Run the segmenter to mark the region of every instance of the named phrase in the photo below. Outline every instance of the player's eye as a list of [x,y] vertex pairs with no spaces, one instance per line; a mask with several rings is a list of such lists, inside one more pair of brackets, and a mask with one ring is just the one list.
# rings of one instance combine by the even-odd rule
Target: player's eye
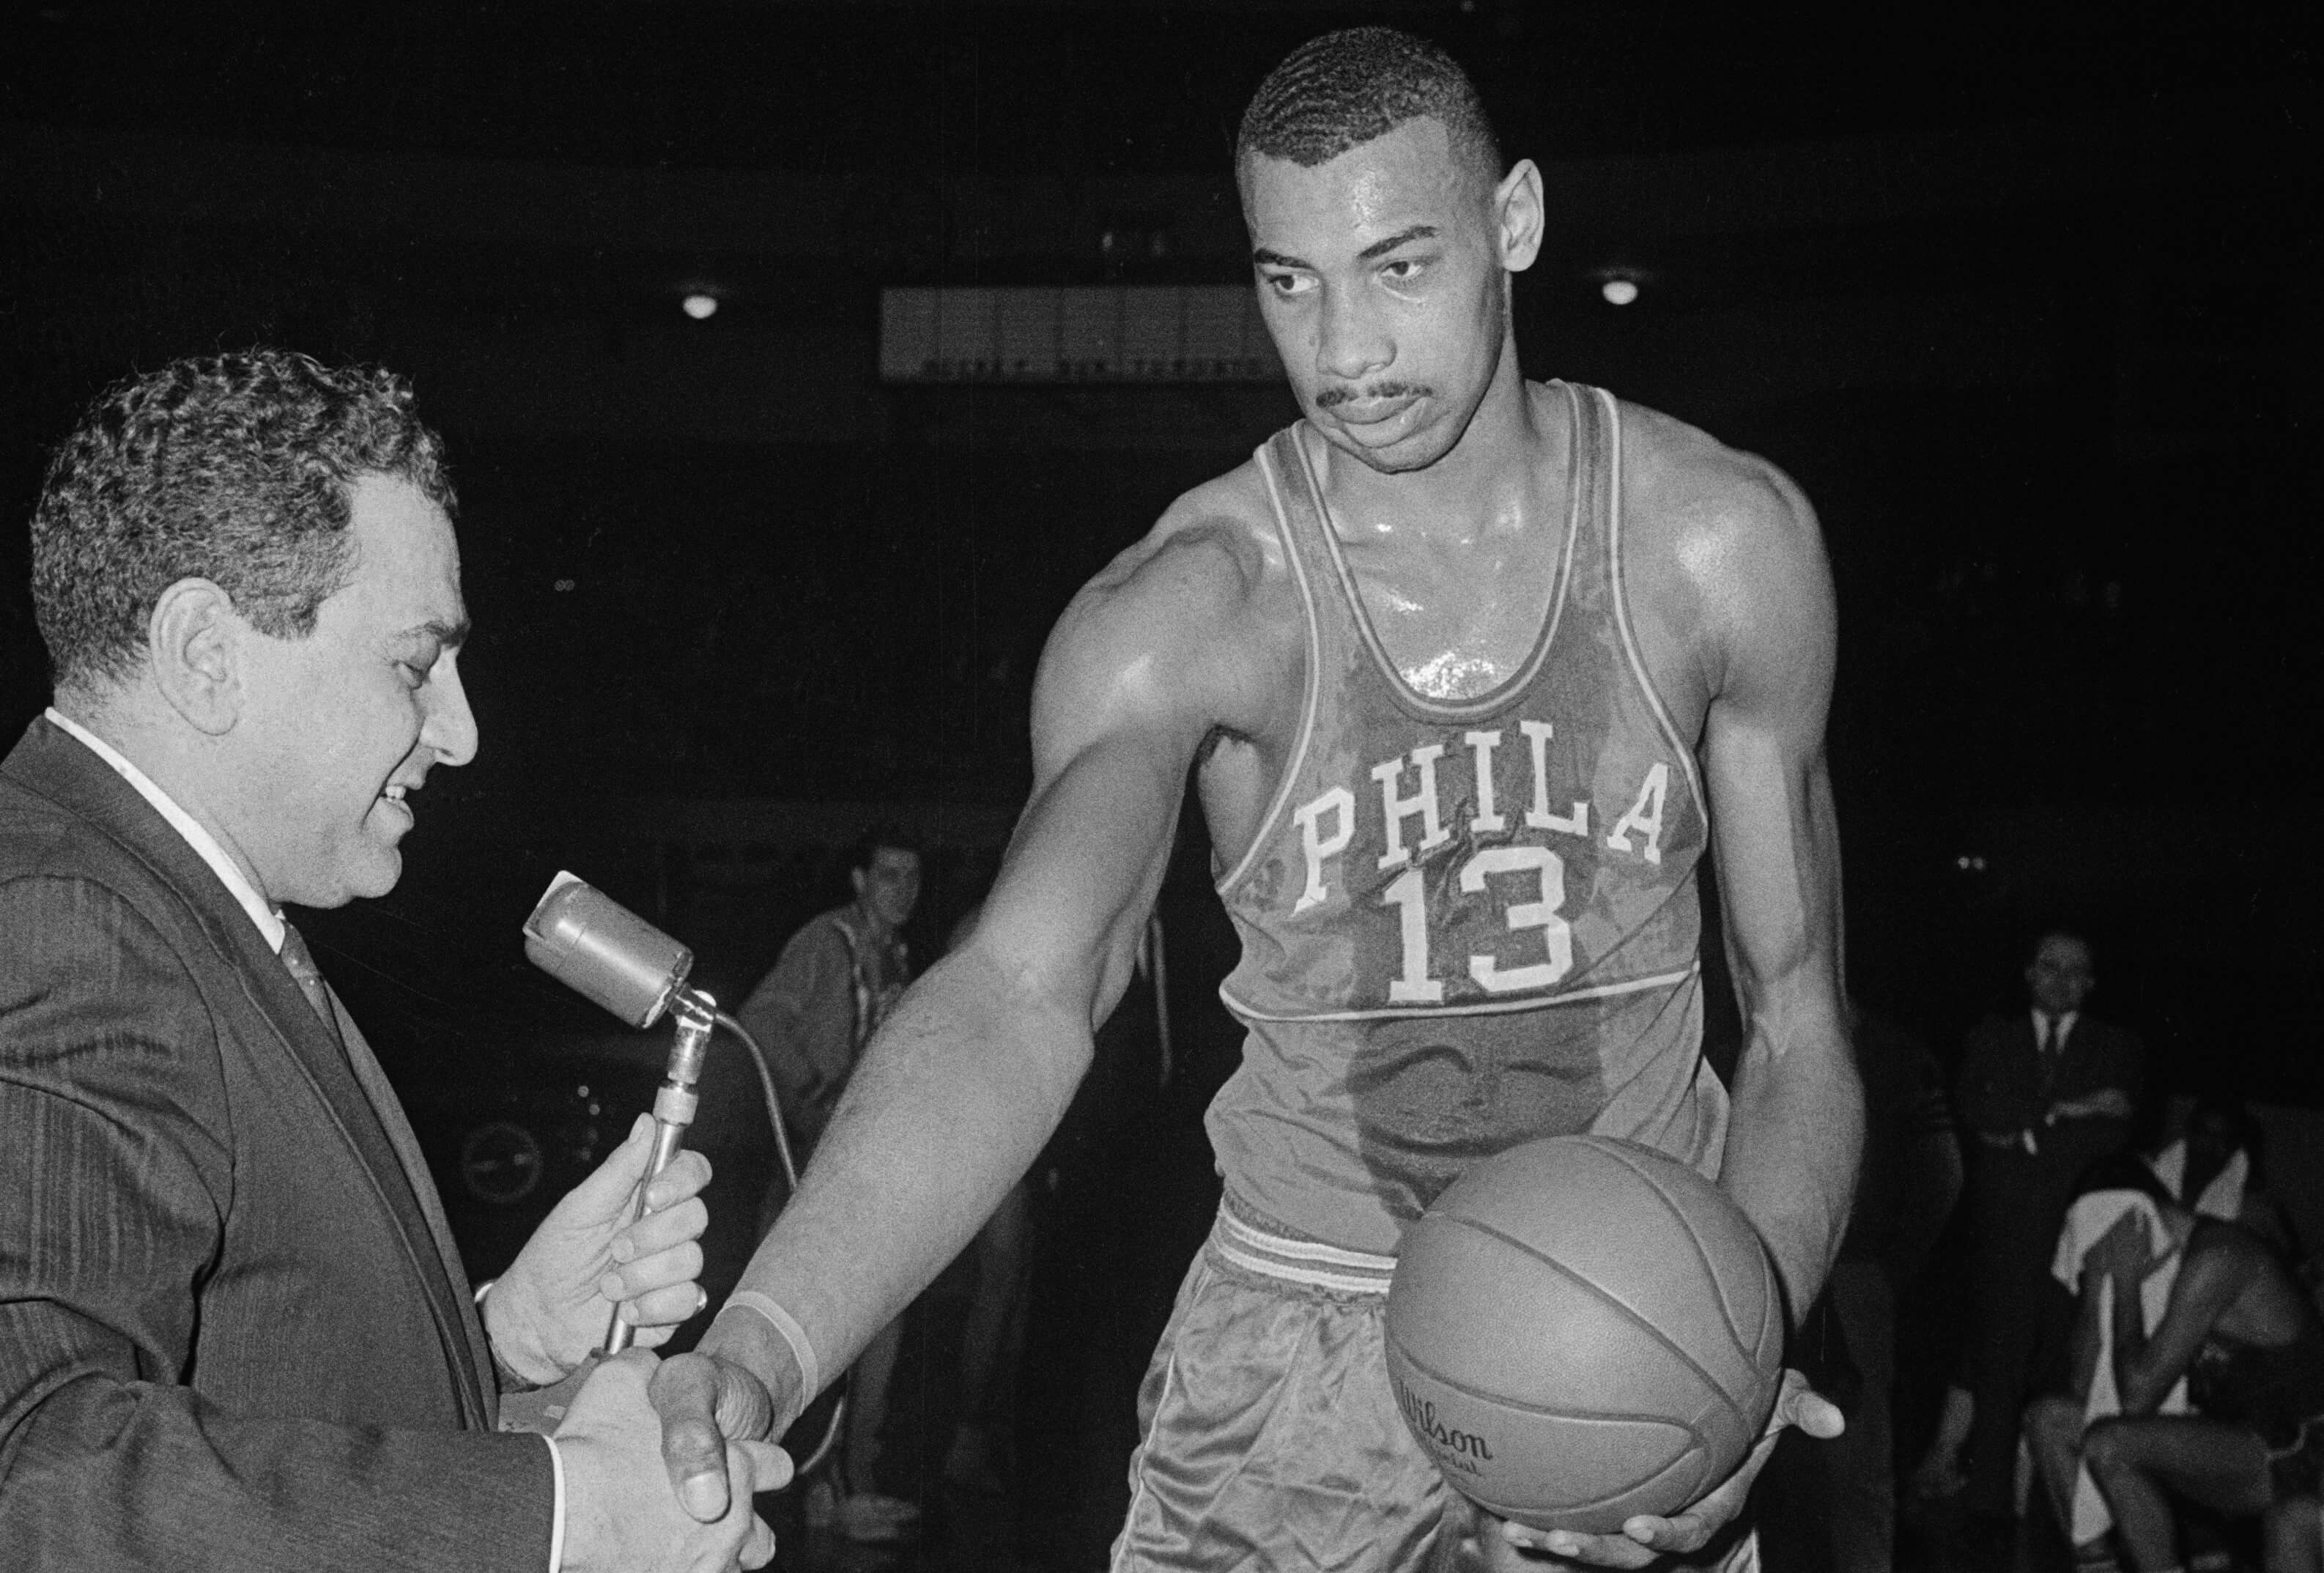
[[1264,274],[1265,279],[1272,292],[1279,296],[1289,297],[1307,293],[1315,282],[1309,275],[1289,272]]

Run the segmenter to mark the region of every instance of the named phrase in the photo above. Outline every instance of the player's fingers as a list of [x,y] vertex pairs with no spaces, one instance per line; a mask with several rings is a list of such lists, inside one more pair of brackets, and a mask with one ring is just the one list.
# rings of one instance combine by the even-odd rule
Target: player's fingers
[[1803,1376],[1786,1371],[1784,1390],[1777,1405],[1777,1416],[1784,1421],[1823,1440],[1836,1438],[1845,1430],[1846,1418],[1837,1405],[1808,1386]]
[[726,1444],[715,1419],[718,1388],[717,1370],[707,1357],[691,1353],[662,1361],[648,1384],[648,1397],[662,1421],[662,1457],[673,1489],[687,1513],[700,1522],[715,1522],[725,1516],[730,1507]]
[[1634,1569],[1647,1568],[1660,1553],[1625,1535],[1594,1535],[1560,1530],[1543,1531],[1512,1522],[1499,1525],[1500,1536],[1508,1544],[1529,1553],[1582,1566]]

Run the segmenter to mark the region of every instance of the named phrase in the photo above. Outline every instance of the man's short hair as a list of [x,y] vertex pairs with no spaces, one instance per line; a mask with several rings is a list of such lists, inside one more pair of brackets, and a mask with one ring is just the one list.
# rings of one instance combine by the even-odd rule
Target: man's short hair
[[1444,125],[1453,151],[1489,191],[1507,172],[1495,135],[1472,81],[1452,57],[1432,43],[1394,28],[1365,25],[1324,34],[1296,49],[1263,81],[1243,114],[1235,147],[1237,169],[1252,153],[1290,161],[1307,168],[1323,164],[1417,117],[1434,117]]
[[2024,964],[2030,967],[2039,961],[2043,951],[2052,940],[2063,940],[2080,946],[2086,957],[2095,960],[2095,949],[2085,934],[2076,928],[2061,925],[2052,925],[2036,929],[2024,947],[2023,957]]
[[877,852],[883,848],[906,852],[925,864],[925,851],[921,840],[909,830],[897,824],[880,824],[867,830],[849,847],[846,866],[850,871],[868,873],[875,860]]
[[414,415],[410,387],[392,373],[371,367],[327,368],[303,354],[265,348],[184,360],[115,384],[94,401],[52,456],[32,521],[33,605],[57,687],[128,678],[141,667],[152,609],[170,584],[192,576],[214,581],[252,624],[273,639],[301,638],[311,632],[318,608],[352,572],[351,492],[362,476],[384,474],[410,483],[450,514],[456,505],[438,437]]

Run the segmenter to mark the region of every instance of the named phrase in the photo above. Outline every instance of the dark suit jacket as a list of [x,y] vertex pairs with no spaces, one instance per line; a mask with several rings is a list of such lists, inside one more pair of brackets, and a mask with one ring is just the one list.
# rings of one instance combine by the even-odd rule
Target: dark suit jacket
[[170,824],[86,746],[42,720],[0,765],[0,1549],[10,1569],[547,1569],[553,1489],[548,1450],[538,1438],[496,1431],[493,1366],[437,1199],[400,1108],[343,1011],[344,1052],[229,892]]
[[[1957,1082],[1957,1096],[1972,1177],[1981,1170],[2038,1171],[2044,1193],[2055,1192],[2055,1205],[2062,1211],[2065,1190],[2091,1161],[2121,1150],[2130,1139],[2130,1120],[2085,1116],[2045,1127],[2043,1119],[2052,1102],[2113,1086],[2136,1100],[2143,1087],[2143,1048],[2135,1035],[2081,1013],[2052,1065],[2043,1062],[2029,1012],[1985,1019],[1968,1037]],[[2031,1129],[2038,1152],[2026,1155],[2021,1144],[1998,1148],[1980,1137],[2013,1136]]]

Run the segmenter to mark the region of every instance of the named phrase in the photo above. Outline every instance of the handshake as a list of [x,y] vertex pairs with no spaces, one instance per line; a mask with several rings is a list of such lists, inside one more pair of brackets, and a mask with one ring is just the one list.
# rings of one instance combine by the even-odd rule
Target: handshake
[[682,1153],[647,1186],[645,1215],[631,1221],[631,1200],[648,1169],[653,1122],[641,1117],[627,1140],[555,1207],[508,1269],[482,1296],[483,1319],[505,1385],[557,1384],[590,1362],[614,1314],[632,1326],[636,1348],[595,1363],[570,1401],[554,1434],[564,1484],[561,1573],[708,1573],[763,1567],[775,1552],[773,1534],[752,1511],[752,1495],[789,1483],[790,1460],[771,1440],[775,1408],[758,1381],[739,1368],[694,1354],[662,1362],[650,1351],[707,1303],[698,1280],[709,1163],[698,1154]]

